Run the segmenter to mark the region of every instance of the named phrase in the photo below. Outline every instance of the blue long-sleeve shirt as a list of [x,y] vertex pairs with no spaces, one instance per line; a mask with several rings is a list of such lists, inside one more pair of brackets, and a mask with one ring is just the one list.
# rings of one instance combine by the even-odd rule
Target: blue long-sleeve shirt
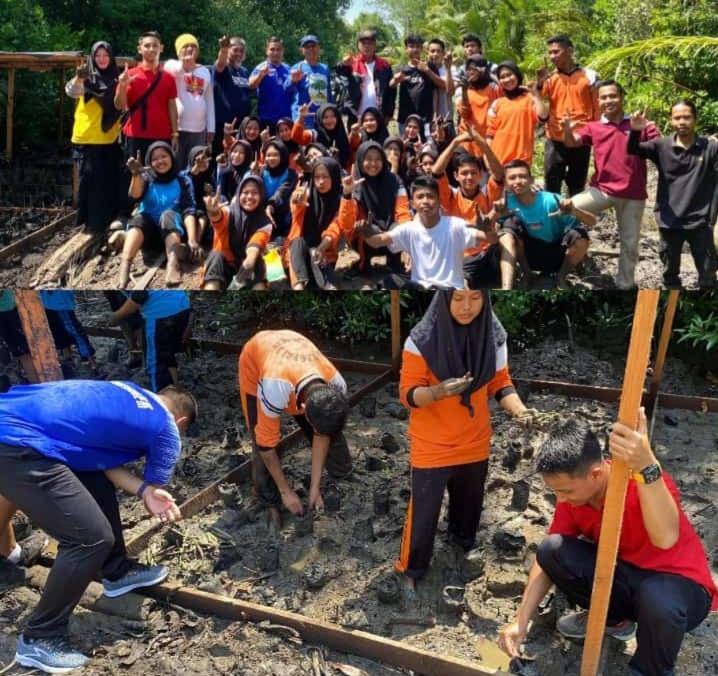
[[156,395],[131,382],[113,381],[67,380],[33,385],[16,386],[0,396],[0,443],[12,446],[29,447],[46,457],[54,459],[77,471],[102,471],[118,467],[145,457],[144,479],[148,482],[163,485],[168,483],[181,450],[179,431],[173,416]]

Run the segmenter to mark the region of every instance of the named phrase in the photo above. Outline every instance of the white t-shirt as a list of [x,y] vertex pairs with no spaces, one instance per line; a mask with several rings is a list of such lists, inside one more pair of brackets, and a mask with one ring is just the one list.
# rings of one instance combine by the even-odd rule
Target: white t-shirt
[[198,65],[190,72],[185,72],[179,60],[168,60],[164,66],[165,70],[175,77],[178,94],[177,104],[179,120],[179,130],[190,132],[215,132],[214,94],[211,75],[209,69],[204,66]]
[[426,287],[435,286],[446,288],[465,288],[463,269],[464,250],[477,244],[477,231],[469,228],[464,220],[453,216],[441,216],[439,223],[431,229],[424,227],[418,217],[411,221],[400,224],[390,231],[392,242],[389,248],[393,253],[408,252],[411,257],[411,280]]
[[358,110],[360,116],[367,107],[377,107],[378,101],[377,102],[376,87],[374,77],[375,62],[365,64],[367,71],[366,75],[363,78],[361,88],[362,93],[359,111]]

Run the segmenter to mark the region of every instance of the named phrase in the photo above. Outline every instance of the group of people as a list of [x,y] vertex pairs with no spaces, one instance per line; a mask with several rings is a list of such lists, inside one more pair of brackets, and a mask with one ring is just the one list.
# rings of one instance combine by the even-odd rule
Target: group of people
[[[89,660],[67,641],[68,619],[92,577],[99,574],[108,597],[161,582],[169,574],[166,566],[145,566],[127,558],[115,489],[120,488],[140,498],[150,513],[169,523],[182,516],[167,486],[181,451],[180,435],[198,418],[198,403],[189,391],[174,383],[154,392],[129,381],[67,380],[16,387],[0,395],[0,557],[0,568],[22,563],[23,546],[14,541],[11,518],[17,508],[58,542],[57,556],[39,603],[29,616],[17,641],[16,662],[56,674],[86,665]],[[622,460],[631,471],[606,632],[624,641],[637,633],[638,647],[629,664],[634,675],[664,676],[673,672],[684,634],[718,608],[718,595],[701,542],[682,509],[677,486],[659,464],[648,440],[644,414],[637,430],[615,423],[609,437],[610,457],[605,457],[595,435],[584,420],[568,418],[550,433],[537,454],[536,469],[558,502],[547,536],[540,544],[515,621],[498,631],[499,645],[512,657],[520,656],[534,612],[553,584],[582,609],[560,618],[556,628],[567,637],[584,637],[604,501],[613,457]],[[538,413],[526,407],[513,386],[509,370],[506,332],[494,314],[487,290],[454,289],[436,292],[428,309],[405,341],[399,385],[400,400],[410,410],[407,431],[412,490],[395,567],[410,600],[429,567],[444,493],[449,492],[447,537],[462,551],[472,556],[481,517],[492,437],[490,397],[519,424],[530,425]],[[239,398],[252,443],[254,498],[281,522],[281,507],[294,514],[323,510],[322,477],[324,468],[337,481],[352,473],[352,449],[343,431],[349,411],[346,382],[331,361],[304,335],[288,330],[259,331],[244,344],[238,363]],[[285,476],[278,446],[282,414],[292,415],[311,443],[311,478],[306,505]],[[142,479],[122,467],[141,458],[145,461]]]
[[[212,68],[199,64],[200,43],[189,33],[175,39],[176,58],[161,62],[164,48],[160,34],[150,31],[139,36],[139,65],[119,70],[110,43],[98,41],[65,89],[77,102],[72,140],[80,170],[79,223],[109,234],[110,243],[120,252],[119,289],[129,287],[133,260],[142,247],[166,251],[168,285],[180,285],[183,260],[202,265],[202,287],[213,291],[239,287],[265,288],[272,282],[285,279],[292,289],[341,288],[352,275],[371,288],[512,288],[517,281],[530,286],[535,275],[547,276],[550,284],[561,285],[588,254],[592,228],[603,211],[614,209],[620,243],[616,287],[633,288],[647,193],[647,159],[659,170],[655,211],[666,287],[680,287],[680,255],[687,240],[702,288],[716,285],[717,257],[713,229],[718,209],[718,141],[697,134],[697,109],[691,101],[679,100],[670,110],[671,133],[666,137],[640,112],[627,114],[623,86],[577,64],[569,36],[554,35],[545,42],[553,69],[541,68],[530,83],[514,61],[488,62],[477,35],[462,36],[463,63],[459,66],[441,38],[405,37],[406,64],[396,69],[378,55],[376,33],[366,29],[357,36],[357,51],[332,68],[321,62],[320,38],[308,34],[299,41],[303,59],[291,67],[283,61],[284,43],[276,35],[267,39],[265,59],[250,72],[244,65],[247,44],[239,37],[222,36]],[[543,187],[533,182],[532,163],[540,127],[545,131]],[[591,150],[596,168],[587,186]]]

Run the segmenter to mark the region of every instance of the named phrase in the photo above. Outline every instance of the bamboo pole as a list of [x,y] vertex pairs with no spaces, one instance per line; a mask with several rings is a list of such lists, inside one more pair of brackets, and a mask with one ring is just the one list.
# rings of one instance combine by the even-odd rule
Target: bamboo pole
[[6,156],[8,163],[12,162],[13,156],[14,115],[15,99],[15,68],[8,68],[8,75],[7,99],[6,112]]
[[400,297],[398,289],[390,291],[391,305],[391,344],[392,366],[396,374],[399,372],[401,359],[401,330]]
[[16,290],[15,297],[17,308],[30,352],[31,358],[40,382],[54,381],[63,379],[55,345],[47,320],[43,305],[37,292],[26,290]]
[[[629,471],[622,461],[613,458],[602,519],[596,566],[589,610],[588,623],[580,674],[584,676],[597,676],[605,627],[619,544]],[[637,298],[618,414],[618,421],[636,430],[650,351],[659,296],[659,290],[639,290]]]

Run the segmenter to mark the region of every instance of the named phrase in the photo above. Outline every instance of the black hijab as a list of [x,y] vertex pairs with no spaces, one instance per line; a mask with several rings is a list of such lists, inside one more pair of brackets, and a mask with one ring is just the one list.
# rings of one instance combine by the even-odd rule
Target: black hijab
[[196,175],[192,173],[192,168],[197,157],[201,155],[207,155],[210,151],[207,146],[200,145],[192,148],[188,154],[188,161],[186,170],[188,175],[192,182],[195,194],[195,198],[198,204],[202,204],[202,198],[204,194],[204,185],[208,183],[212,183],[211,177],[212,175],[211,168],[208,161],[208,168],[203,172]]
[[470,88],[477,89],[481,89],[483,88],[492,82],[491,74],[488,60],[480,55],[476,54],[467,58],[465,67],[473,66],[477,68],[484,68],[484,75],[475,82],[469,82],[467,76],[467,83]]
[[370,134],[362,128],[360,136],[361,136],[361,143],[371,140],[383,145],[386,140],[389,136],[389,133],[385,122],[384,117],[379,109],[375,107],[367,107],[360,116],[360,122],[363,123],[365,115],[369,113],[373,115],[377,121],[377,129],[374,133]]
[[407,146],[401,136],[389,135],[382,145],[386,155],[386,150],[389,145],[395,144],[399,146],[400,152],[399,173],[398,175],[405,187],[409,185],[411,181],[408,172],[408,164],[407,160],[408,154]]
[[506,60],[498,64],[496,71],[497,78],[500,75],[500,71],[505,68],[513,72],[516,77],[518,82],[517,87],[510,91],[503,90],[504,95],[509,99],[514,99],[528,92],[527,89],[522,86],[523,82],[523,75],[516,63],[511,60]]
[[[312,178],[310,184],[309,205],[304,214],[303,227],[303,236],[309,247],[317,247],[321,242],[321,234],[337,216],[339,209],[343,189],[341,179],[342,170],[337,160],[330,157],[322,157],[317,159],[312,169]],[[314,184],[314,174],[318,166],[324,166],[328,172],[331,180],[331,188],[328,192],[323,194],[318,191]]]
[[[365,179],[355,191],[354,198],[363,208],[367,214],[371,211],[375,223],[382,231],[387,231],[394,220],[396,196],[400,186],[400,180],[392,173],[385,153],[381,145],[373,141],[369,141],[361,144],[357,150],[356,159],[354,167],[355,177]],[[362,166],[366,153],[372,149],[378,150],[383,160],[382,170],[377,176],[371,177],[363,171]]]
[[[150,168],[150,175],[153,182],[160,183],[170,183],[176,178],[179,170],[176,157],[172,149],[171,145],[163,141],[158,141],[153,143],[149,146],[145,156],[145,166]],[[163,148],[169,153],[172,159],[172,164],[170,170],[163,174],[158,174],[151,166],[151,160],[154,150],[159,148]]]
[[[229,211],[229,228],[230,248],[241,262],[246,256],[246,247],[253,234],[263,227],[271,223],[265,213],[263,206],[265,199],[265,188],[261,178],[250,173],[242,179],[230,204]],[[249,182],[253,182],[257,185],[260,196],[259,206],[252,212],[245,211],[240,205],[239,196],[244,185]]]
[[252,148],[251,157],[252,161],[259,158],[262,148],[262,141],[261,136],[258,135],[256,139],[252,141],[246,139],[246,129],[250,121],[255,121],[261,127],[261,121],[257,116],[249,115],[244,118],[240,124],[239,131],[239,138],[248,142]]
[[[86,104],[93,98],[97,100],[102,108],[101,128],[103,132],[108,132],[121,116],[121,112],[117,110],[114,104],[115,90],[120,75],[111,44],[105,41],[98,41],[92,45],[90,52],[89,67],[89,77],[84,83],[84,100]],[[96,54],[99,48],[103,48],[108,52],[110,59],[108,67],[104,70],[99,68],[96,62]]]
[[[290,154],[294,154],[300,150],[300,147],[298,143],[290,138],[288,142],[280,138],[287,148]],[[294,123],[291,117],[282,117],[276,122],[277,135],[279,138],[279,125],[283,124],[289,127],[290,131],[293,127]]]
[[467,407],[472,417],[474,412],[471,403],[471,395],[491,380],[496,372],[496,345],[492,307],[489,292],[481,289],[483,297],[483,307],[478,316],[468,325],[461,325],[451,316],[450,305],[454,290],[448,291],[437,291],[429,307],[421,320],[410,332],[411,337],[433,374],[441,381],[450,378],[459,378],[468,372],[474,377],[470,385],[461,395],[461,404]]
[[[265,155],[265,170],[274,178],[281,176],[287,171],[289,164],[289,150],[284,142],[277,138],[273,138],[266,143],[263,148],[263,152]],[[266,150],[273,146],[278,152],[280,156],[279,164],[273,168],[266,164]]]
[[[422,143],[425,142],[425,138],[424,131],[425,124],[423,119],[420,115],[416,114],[411,114],[406,117],[404,125],[410,120],[413,120],[417,122],[419,127],[419,139]],[[404,140],[405,144],[414,143],[414,141],[409,141],[405,138]]]
[[[346,169],[351,157],[351,151],[349,141],[343,121],[337,106],[331,103],[327,103],[320,106],[316,112],[315,122],[316,140],[331,151],[332,147],[336,147],[338,154],[336,158],[342,167]],[[326,129],[323,124],[323,116],[329,110],[333,110],[337,120],[337,124],[333,130]]]

